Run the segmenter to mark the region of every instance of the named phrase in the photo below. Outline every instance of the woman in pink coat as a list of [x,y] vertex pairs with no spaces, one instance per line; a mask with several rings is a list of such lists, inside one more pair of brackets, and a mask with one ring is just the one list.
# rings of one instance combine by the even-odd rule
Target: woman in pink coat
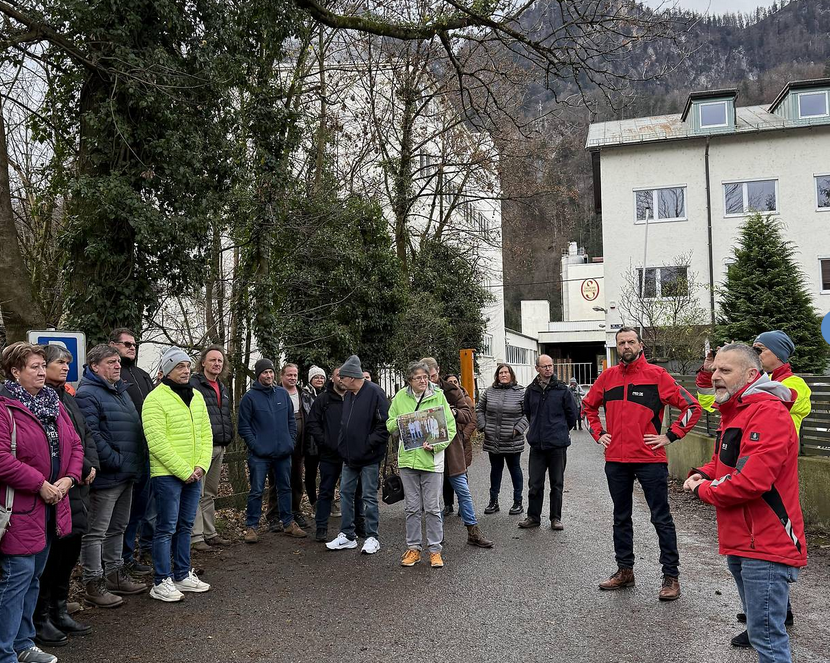
[[[52,389],[44,389],[46,374],[46,356],[43,348],[26,343],[14,343],[3,351],[1,365],[6,379],[0,387],[0,502],[6,507],[12,490],[12,513],[9,525],[0,542],[0,663],[54,663],[58,659],[34,646],[35,630],[33,616],[39,590],[39,579],[47,560],[51,539],[71,534],[71,511],[67,494],[70,488],[81,480],[83,448],[69,416]],[[12,437],[17,449],[12,451]]]

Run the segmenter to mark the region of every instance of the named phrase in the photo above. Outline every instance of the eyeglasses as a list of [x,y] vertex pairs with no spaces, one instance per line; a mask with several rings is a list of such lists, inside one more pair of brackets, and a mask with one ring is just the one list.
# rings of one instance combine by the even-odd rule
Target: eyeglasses
[[429,379],[428,376],[424,375],[417,375],[419,376],[414,376],[410,379],[413,380],[423,381]]
[[119,341],[115,344],[122,345],[128,349],[138,348],[138,343],[130,342]]

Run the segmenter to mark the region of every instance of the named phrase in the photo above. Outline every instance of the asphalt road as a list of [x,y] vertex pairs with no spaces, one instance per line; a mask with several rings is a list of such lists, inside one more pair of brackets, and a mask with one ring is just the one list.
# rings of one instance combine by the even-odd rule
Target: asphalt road
[[[660,579],[657,541],[642,494],[635,488],[636,587],[616,592],[600,592],[596,584],[615,570],[611,532],[611,504],[605,483],[601,450],[585,433],[575,433],[567,470],[563,531],[516,529],[521,516],[508,516],[510,480],[505,470],[500,513],[484,517],[489,481],[489,462],[479,451],[469,474],[483,533],[497,542],[492,551],[466,546],[466,531],[456,515],[448,516],[445,528],[445,568],[435,571],[423,563],[410,569],[398,566],[404,547],[403,503],[381,507],[381,551],[373,556],[360,555],[358,550],[332,552],[310,539],[298,541],[279,534],[263,534],[258,545],[239,545],[220,553],[207,553],[193,559],[213,588],[203,595],[190,595],[180,604],[161,604],[144,595],[130,598],[117,610],[85,610],[80,617],[94,627],[93,633],[55,651],[62,663],[95,663],[100,661],[261,662],[327,661],[386,662],[393,660],[463,662],[479,661],[646,662],[714,661],[720,663],[755,663],[755,652],[730,648],[729,639],[743,628],[734,619],[740,605],[733,581],[717,551],[714,510],[678,492],[671,495],[680,544],[682,598],[672,603],[657,602]],[[813,545],[810,562],[792,591],[796,625],[790,629],[795,662],[830,662],[830,604],[826,592],[830,568],[830,550]],[[332,520],[331,535],[336,535],[339,520]]]

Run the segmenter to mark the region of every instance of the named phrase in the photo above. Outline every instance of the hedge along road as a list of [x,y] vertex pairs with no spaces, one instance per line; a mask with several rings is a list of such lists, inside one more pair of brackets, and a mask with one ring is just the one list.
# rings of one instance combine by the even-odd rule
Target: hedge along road
[[[675,490],[671,495],[680,548],[682,598],[669,604],[656,601],[661,579],[657,541],[641,491],[635,486],[636,588],[601,593],[596,584],[615,570],[611,523],[611,503],[604,478],[602,451],[585,432],[575,432],[569,454],[563,515],[565,530],[557,533],[544,526],[531,530],[516,529],[523,516],[508,516],[512,484],[506,471],[503,478],[500,514],[482,515],[488,499],[489,461],[479,450],[469,473],[477,514],[485,534],[497,543],[492,551],[466,546],[466,530],[455,513],[445,519],[445,568],[432,569],[424,562],[410,569],[398,565],[405,547],[403,504],[381,505],[380,531],[381,551],[372,557],[353,550],[331,552],[311,538],[298,541],[279,534],[261,534],[259,545],[237,545],[220,553],[206,553],[194,558],[213,590],[205,594],[190,594],[180,604],[164,604],[143,596],[125,598],[125,606],[115,610],[86,609],[79,618],[93,626],[93,632],[55,651],[62,663],[171,660],[198,663],[326,661],[386,662],[399,659],[468,663],[472,661],[673,662],[696,660],[749,663],[758,660],[754,652],[731,648],[729,639],[743,629],[734,616],[741,609],[734,582],[717,550],[714,510]],[[830,606],[825,591],[830,569],[830,553],[811,539],[810,562],[791,593],[797,623],[790,630],[794,659],[800,663],[830,661]],[[330,534],[336,536],[339,519],[331,519]]]

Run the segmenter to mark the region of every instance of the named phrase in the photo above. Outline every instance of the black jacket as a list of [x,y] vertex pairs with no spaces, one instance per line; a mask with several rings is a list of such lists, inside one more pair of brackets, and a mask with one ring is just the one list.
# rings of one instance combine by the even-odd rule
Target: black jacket
[[307,445],[308,455],[319,455],[321,461],[333,463],[341,463],[342,459],[338,451],[338,445],[342,416],[344,400],[335,390],[332,382],[328,381],[324,389],[313,402],[307,420]]
[[383,390],[377,385],[366,380],[358,393],[347,392],[345,396],[338,447],[339,454],[348,466],[356,469],[379,462],[383,459],[389,435],[386,425],[389,408],[389,402]]
[[125,360],[122,356],[121,363],[122,365],[121,378],[127,385],[127,392],[132,400],[140,417],[145,398],[153,390],[155,386],[151,377],[148,373],[129,360]]
[[206,405],[212,428],[214,446],[228,446],[234,439],[234,427],[229,396],[226,388],[222,383],[218,382],[221,398],[221,406],[217,401],[215,391],[203,374],[195,373],[190,380],[190,385],[202,394]]
[[[66,409],[79,436],[84,446],[84,457],[82,475],[82,479],[86,480],[92,468],[98,472],[100,468],[97,449],[94,438],[86,424],[83,414],[74,397],[61,388],[56,390],[62,403]],[[90,486],[84,484],[80,484],[68,490],[72,517],[72,535],[86,533],[88,525],[89,497]]]
[[578,417],[576,405],[570,391],[566,385],[552,377],[547,386],[543,389],[537,377],[525,391],[524,402],[524,411],[529,421],[527,436],[528,444],[532,447],[544,450],[566,447],[571,444],[569,433],[576,423]]

